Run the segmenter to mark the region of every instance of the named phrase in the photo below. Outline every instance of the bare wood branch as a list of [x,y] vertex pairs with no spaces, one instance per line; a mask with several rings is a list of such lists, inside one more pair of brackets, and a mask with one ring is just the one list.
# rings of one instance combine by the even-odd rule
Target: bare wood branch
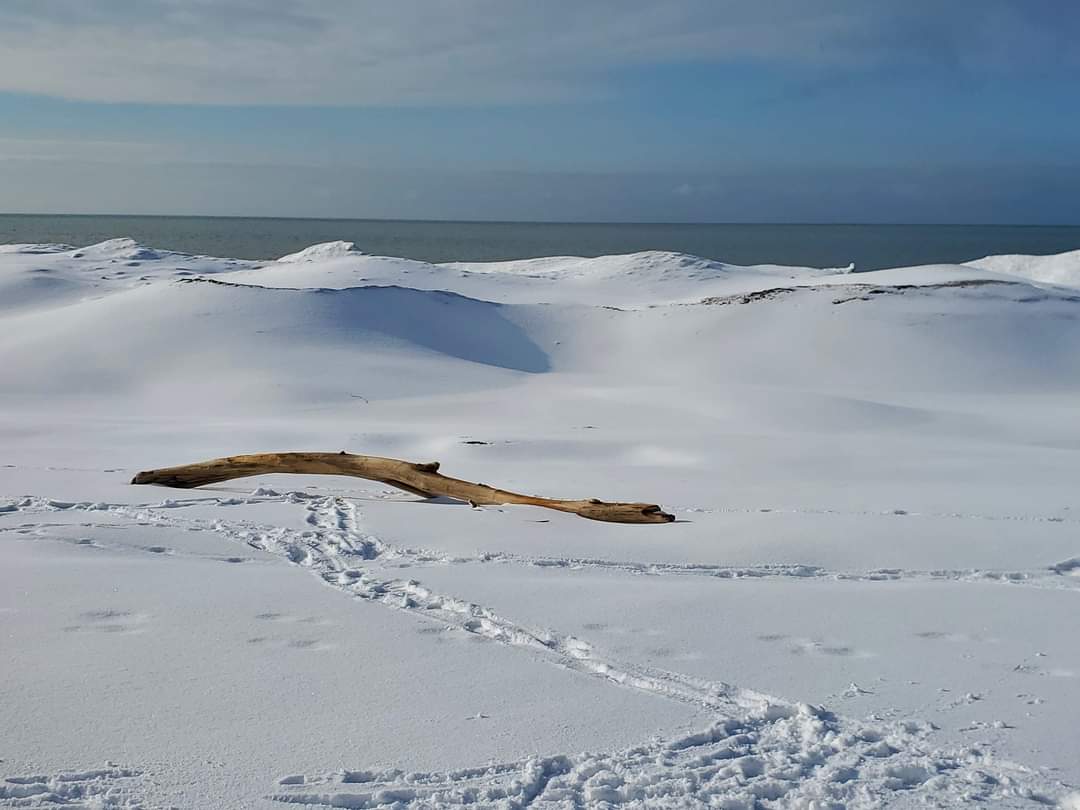
[[671,522],[675,517],[654,504],[605,502],[594,499],[566,500],[529,496],[441,475],[438,462],[416,463],[381,457],[342,453],[308,452],[271,453],[233,456],[181,466],[138,472],[131,484],[156,484],[181,488],[190,488],[245,477],[274,473],[342,475],[378,481],[426,498],[442,496],[479,505],[517,504],[538,506],[575,514],[592,520],[638,524]]

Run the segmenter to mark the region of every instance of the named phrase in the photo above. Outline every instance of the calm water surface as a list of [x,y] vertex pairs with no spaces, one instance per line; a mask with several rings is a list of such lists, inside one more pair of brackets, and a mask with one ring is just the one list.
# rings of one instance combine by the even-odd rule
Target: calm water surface
[[200,254],[249,259],[272,259],[319,242],[351,240],[364,252],[434,261],[484,261],[559,255],[591,256],[656,249],[682,252],[738,264],[770,263],[828,267],[855,263],[858,270],[940,262],[960,262],[992,254],[1010,253],[1049,254],[1080,248],[1080,226],[777,225],[715,224],[605,224],[503,223],[142,216],[0,215],[0,243],[43,242],[82,246],[115,237],[131,237],[149,246]]

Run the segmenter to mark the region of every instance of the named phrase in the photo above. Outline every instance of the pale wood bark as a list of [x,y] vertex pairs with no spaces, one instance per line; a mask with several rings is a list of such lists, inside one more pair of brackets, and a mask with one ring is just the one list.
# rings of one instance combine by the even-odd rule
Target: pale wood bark
[[592,520],[635,524],[672,522],[675,518],[654,504],[605,502],[594,499],[566,500],[529,496],[441,475],[438,462],[416,463],[381,457],[343,453],[291,452],[231,456],[187,465],[139,472],[132,480],[132,484],[156,484],[181,488],[191,488],[238,478],[275,473],[345,475],[381,482],[425,498],[443,496],[477,505],[517,504],[538,506],[575,514]]

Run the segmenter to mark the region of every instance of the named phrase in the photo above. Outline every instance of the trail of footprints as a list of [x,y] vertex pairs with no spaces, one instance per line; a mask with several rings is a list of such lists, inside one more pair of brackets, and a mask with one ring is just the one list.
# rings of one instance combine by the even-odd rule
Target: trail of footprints
[[[519,648],[548,663],[704,709],[718,718],[712,727],[680,739],[652,742],[615,752],[539,758],[443,773],[363,772],[284,776],[272,798],[278,802],[333,807],[451,807],[465,805],[501,807],[708,806],[752,808],[764,806],[843,807],[851,802],[876,804],[899,792],[919,791],[926,801],[948,807],[957,802],[994,801],[999,805],[1048,804],[1062,789],[1037,772],[994,760],[976,746],[960,751],[937,751],[931,743],[932,726],[920,723],[864,724],[809,705],[779,700],[745,689],[613,659],[583,639],[514,622],[481,605],[430,590],[416,580],[380,578],[366,562],[396,557],[443,562],[594,566],[651,574],[857,578],[870,580],[920,576],[943,576],[943,572],[869,572],[856,575],[833,573],[806,566],[765,566],[749,569],[621,563],[600,560],[550,561],[501,555],[449,560],[426,552],[398,549],[360,531],[355,504],[344,499],[295,493],[269,495],[261,493],[246,501],[230,499],[231,504],[283,499],[304,506],[310,529],[302,531],[238,521],[185,520],[175,514],[186,503],[170,501],[158,506],[59,503],[45,499],[22,499],[16,509],[31,513],[73,509],[106,512],[150,525],[200,527],[307,568],[326,584],[361,599],[412,612],[437,625]],[[137,626],[138,617],[102,611],[84,614],[78,628]],[[1047,570],[1044,576],[1077,585],[1071,560]],[[257,618],[270,625],[291,618],[268,612]],[[1001,581],[1046,586],[1034,576],[1019,580],[1006,576]],[[987,572],[964,572],[954,578],[987,578]],[[268,636],[254,636],[249,643],[268,643]],[[844,650],[820,649],[824,654],[844,654]]]
[[0,808],[66,808],[70,810],[139,810],[145,807],[138,795],[141,775],[140,771],[111,765],[104,768],[80,771],[65,771],[48,774],[15,774],[0,779]]
[[1030,788],[1032,773],[993,762],[974,749],[953,754],[931,751],[916,727],[900,727],[890,734],[848,723],[817,707],[772,705],[739,718],[722,719],[703,731],[671,740],[651,742],[614,752],[529,758],[517,762],[486,765],[447,772],[343,771],[319,776],[287,775],[271,798],[281,803],[318,807],[377,808],[451,808],[460,806],[498,808],[720,807],[733,809],[878,807],[902,795],[917,794],[928,806],[951,807],[982,802],[997,807],[1052,804],[1051,796]]
[[[962,582],[995,582],[1024,587],[1080,589],[1080,555],[1029,570],[883,568],[860,571],[839,571],[799,563],[744,566],[662,563],[643,561],[618,561],[590,558],[527,556],[504,552],[482,552],[473,556],[448,556],[435,551],[395,547],[374,537],[354,537],[350,553],[366,560],[402,558],[411,562],[434,562],[452,564],[505,564],[547,568],[594,569],[649,575],[703,576],[724,579],[761,578],[811,578],[861,582],[912,580],[938,580]],[[314,535],[335,529],[316,505],[333,498],[298,492],[281,493],[261,487],[246,497],[209,497],[167,500],[154,504],[135,505],[64,501],[32,496],[0,502],[0,518],[26,513],[77,511],[127,518],[143,525],[205,529],[220,533],[270,536],[291,531],[244,521],[192,520],[169,514],[193,505],[235,506],[258,503],[291,502],[305,505]],[[918,515],[900,509],[883,512],[840,512],[836,510],[725,509],[720,511],[686,506],[681,512],[793,512],[811,514],[852,514],[870,516]],[[1001,516],[936,513],[927,517],[1066,523],[1080,522],[1080,519],[1032,515]],[[0,522],[0,532],[45,534],[52,524],[28,523],[5,526]],[[304,537],[290,544],[286,552],[292,562],[303,562],[308,554]],[[171,555],[177,552],[165,546],[143,546],[148,553]],[[226,563],[250,562],[250,558],[236,556],[214,557]],[[94,547],[98,543],[86,536],[74,542]],[[90,521],[81,526],[93,529],[96,524]]]

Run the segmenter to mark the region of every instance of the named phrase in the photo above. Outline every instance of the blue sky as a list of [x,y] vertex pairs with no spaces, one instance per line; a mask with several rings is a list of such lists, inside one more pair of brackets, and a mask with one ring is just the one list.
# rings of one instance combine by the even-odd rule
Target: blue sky
[[0,8],[0,210],[11,211],[614,221],[991,222],[1080,223],[1080,5],[1069,0],[953,0],[949,2],[834,0],[551,0],[545,3],[510,0],[379,0],[6,0]]

